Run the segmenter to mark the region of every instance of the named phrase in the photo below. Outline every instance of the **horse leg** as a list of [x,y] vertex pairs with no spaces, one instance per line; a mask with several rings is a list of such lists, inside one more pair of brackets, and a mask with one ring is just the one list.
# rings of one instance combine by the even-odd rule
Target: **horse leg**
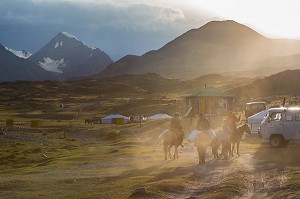
[[172,159],[171,150],[172,146],[169,145],[168,148],[168,155],[170,159]]
[[206,147],[203,147],[202,151],[203,149],[202,160],[203,165],[205,162],[205,157],[207,148]]
[[199,160],[199,165],[203,164],[202,163],[202,153],[201,149],[202,151],[201,147],[198,146],[197,148]]
[[215,145],[212,145],[212,153],[214,156],[214,158],[218,158],[219,156],[218,152],[218,148],[217,145],[213,144]]
[[165,160],[167,160],[168,144],[164,143],[164,152]]
[[174,145],[174,149],[173,160],[175,160],[176,156],[176,147]]
[[220,139],[216,139],[218,140],[214,143],[214,148],[216,157],[219,158],[219,151],[218,151],[220,146],[221,146],[222,143]]
[[214,157],[214,158],[218,158],[217,144],[216,140],[213,140],[211,144],[212,152],[212,153]]
[[236,143],[232,142],[231,145],[230,155],[233,157],[234,156],[233,151],[234,153],[234,148],[235,144]]
[[205,162],[205,158],[206,148],[201,146],[198,146],[197,148],[199,159],[199,165],[206,163]]
[[239,142],[237,142],[237,155],[240,156],[239,149]]
[[222,141],[221,145],[222,143],[221,154],[219,154],[225,156],[226,152],[228,155],[228,149],[227,151],[228,145],[229,144],[225,141]]
[[229,155],[230,151],[230,149],[231,145],[229,141],[225,141],[222,143],[222,147],[224,144],[223,152],[222,152],[225,159],[227,159]]
[[174,159],[177,158],[175,159],[179,159],[178,154],[178,146],[175,146]]

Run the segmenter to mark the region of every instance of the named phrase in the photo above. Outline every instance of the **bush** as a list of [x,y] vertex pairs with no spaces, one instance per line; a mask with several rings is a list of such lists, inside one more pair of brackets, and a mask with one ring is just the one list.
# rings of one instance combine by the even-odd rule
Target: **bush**
[[120,135],[120,130],[113,129],[109,131],[108,130],[107,135],[109,137],[116,137]]

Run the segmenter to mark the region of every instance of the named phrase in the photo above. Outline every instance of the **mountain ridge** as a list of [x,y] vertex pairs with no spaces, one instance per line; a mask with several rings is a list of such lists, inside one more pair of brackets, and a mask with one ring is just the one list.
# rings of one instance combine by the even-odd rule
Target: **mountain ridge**
[[17,51],[19,50],[15,50],[5,47],[6,49],[7,50],[11,52],[17,56],[21,58],[27,59],[28,58],[33,54],[29,52],[28,51],[23,49],[24,50]]
[[171,41],[156,51],[150,51],[140,56],[132,56],[128,62],[128,55],[122,58],[114,63],[110,64],[105,70],[92,76],[100,78],[107,76],[112,76],[131,73],[134,74],[150,73],[152,72],[169,77],[188,79],[211,73],[222,73],[230,71],[239,71],[242,69],[252,69],[256,67],[256,63],[264,59],[274,56],[287,55],[300,53],[300,40],[281,40],[269,39],[250,28],[244,25],[231,20],[226,21],[212,21],[197,29],[190,30]]
[[17,56],[8,50],[1,43],[0,45],[0,82],[13,81],[23,80],[32,81],[53,80],[55,80],[55,77],[50,74],[45,70],[36,64],[27,59],[21,58]]

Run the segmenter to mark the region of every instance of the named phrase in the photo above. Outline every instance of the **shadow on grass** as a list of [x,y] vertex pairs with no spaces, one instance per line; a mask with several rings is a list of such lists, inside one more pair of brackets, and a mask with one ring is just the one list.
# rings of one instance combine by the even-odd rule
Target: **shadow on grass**
[[298,145],[288,145],[287,147],[279,148],[273,148],[267,144],[260,144],[258,150],[253,154],[253,158],[264,161],[264,164],[269,165],[267,164],[274,165],[275,165],[279,167],[287,167],[300,166],[300,162],[299,155],[300,146]]
[[214,172],[215,169],[220,169],[226,167],[230,167],[231,164],[233,164],[234,158],[227,160],[215,159],[207,161],[205,164],[201,165],[195,164],[196,165],[185,166],[173,167],[171,164],[178,160],[169,160],[160,162],[152,166],[146,168],[140,169],[132,169],[121,174],[122,175],[106,177],[103,182],[109,182],[113,180],[130,178],[131,177],[142,177],[147,176],[151,178],[147,181],[150,183],[160,181],[167,179],[172,179],[179,178],[184,176],[188,176],[189,180],[194,180],[200,177],[204,177],[213,174],[210,172]]

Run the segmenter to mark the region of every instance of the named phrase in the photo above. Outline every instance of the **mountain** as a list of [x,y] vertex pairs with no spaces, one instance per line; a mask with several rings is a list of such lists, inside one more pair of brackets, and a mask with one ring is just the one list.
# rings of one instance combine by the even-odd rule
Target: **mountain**
[[44,80],[51,80],[55,79],[51,74],[42,68],[38,65],[26,59],[21,58],[15,55],[0,44],[0,82],[14,81],[21,80],[37,81]]
[[294,96],[299,96],[300,94],[299,86],[300,82],[300,69],[296,69],[298,70],[288,70],[284,71],[262,78],[257,79],[253,82],[245,86],[237,87],[229,91],[234,94],[235,94],[237,98],[241,98],[244,96],[250,96],[253,98],[262,98],[268,96],[287,96],[285,95]]
[[58,76],[63,79],[75,76],[83,76],[92,74],[103,70],[107,66],[113,62],[107,54],[98,48],[93,48],[88,46],[83,42],[79,40],[74,36],[66,32],[60,32],[47,44],[37,52],[28,59],[38,64],[43,68],[48,71],[54,72]]
[[151,51],[141,56],[137,56],[129,55],[108,66],[105,70],[92,76],[94,77],[103,77],[129,73],[138,74],[152,72],[168,77],[172,77],[186,79],[194,78],[201,75],[216,73],[222,73],[232,71],[239,71],[253,69],[259,67],[259,62],[274,56],[285,56],[300,53],[300,41],[296,40],[272,39],[267,38],[246,26],[233,21],[212,21],[197,29],[190,30],[167,44],[158,50]]
[[7,48],[6,46],[5,48],[17,56],[21,58],[27,59],[28,58],[33,54],[25,50],[19,51]]

